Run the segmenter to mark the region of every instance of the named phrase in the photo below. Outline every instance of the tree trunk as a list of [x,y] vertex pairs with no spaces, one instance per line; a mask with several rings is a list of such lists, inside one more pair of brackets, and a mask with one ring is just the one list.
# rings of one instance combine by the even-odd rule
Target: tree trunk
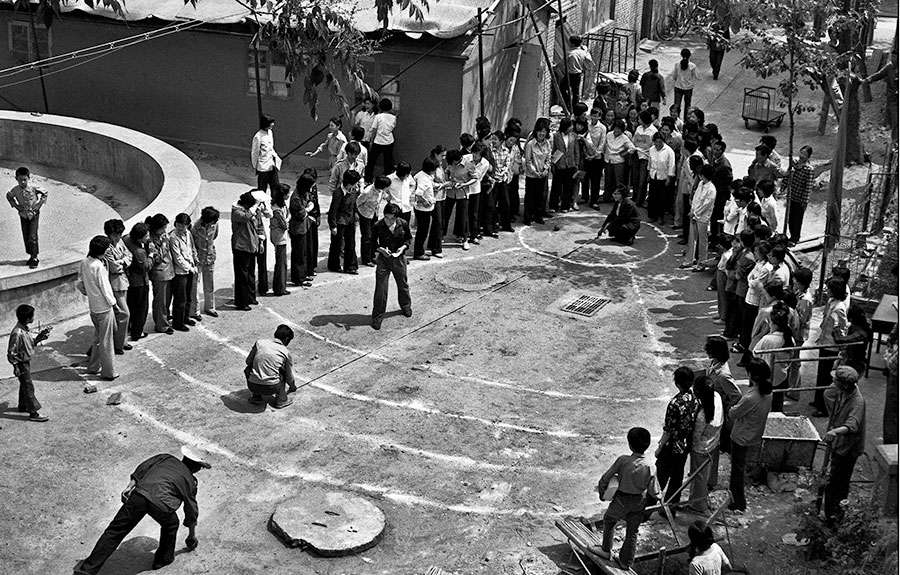
[[859,164],[863,163],[865,150],[860,137],[860,121],[859,80],[855,79],[845,82],[844,93],[845,91],[844,105],[848,107],[847,141],[846,148],[845,165]]

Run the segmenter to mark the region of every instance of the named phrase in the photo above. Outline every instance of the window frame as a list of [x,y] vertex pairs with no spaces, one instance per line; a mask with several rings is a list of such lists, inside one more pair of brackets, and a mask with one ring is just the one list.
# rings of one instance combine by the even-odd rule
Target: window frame
[[[396,61],[385,61],[373,59],[361,59],[360,64],[363,68],[365,81],[373,90],[377,88],[387,79],[396,75],[403,69],[403,63]],[[393,104],[392,110],[395,114],[399,112],[402,104],[402,96],[403,88],[402,77],[399,77],[378,91],[379,98],[388,98]],[[354,90],[355,105],[361,103],[365,95],[358,90]],[[383,68],[390,68],[386,73]],[[377,78],[377,82],[372,81]]]
[[[260,85],[262,89],[262,97],[280,100],[289,100],[294,98],[293,82],[286,81],[286,67],[274,62],[279,55],[273,52],[266,46],[259,46],[260,68]],[[247,81],[247,96],[257,97],[254,52],[255,48],[251,47],[247,53],[246,73]],[[271,71],[273,67],[285,67],[285,81],[273,81]],[[282,94],[275,91],[275,85],[284,85],[286,93]]]
[[[34,39],[32,35],[31,21],[15,18],[9,20],[8,32],[9,36],[9,52],[16,62],[23,63],[33,62],[38,60],[38,55],[34,53]],[[35,24],[36,31],[44,31],[45,40],[42,44],[41,34],[38,32],[38,46],[39,50],[43,49],[40,54],[40,58],[46,58],[52,55],[52,42],[50,30],[41,24]],[[27,40],[27,54],[14,46],[14,30],[17,28],[24,30]]]

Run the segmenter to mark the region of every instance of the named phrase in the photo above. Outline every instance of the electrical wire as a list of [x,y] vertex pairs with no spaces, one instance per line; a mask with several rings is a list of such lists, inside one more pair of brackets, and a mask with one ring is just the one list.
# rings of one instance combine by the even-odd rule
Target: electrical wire
[[[487,27],[482,28],[482,32],[490,31],[502,28],[525,20],[529,18],[526,14],[517,18],[507,22]],[[534,9],[533,11],[536,12],[548,7],[556,2],[558,0],[548,0],[546,3]]]

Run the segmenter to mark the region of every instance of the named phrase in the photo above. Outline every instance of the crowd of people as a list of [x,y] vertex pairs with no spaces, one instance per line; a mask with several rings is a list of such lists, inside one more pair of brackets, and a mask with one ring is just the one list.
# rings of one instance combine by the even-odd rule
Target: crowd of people
[[[390,99],[367,100],[346,137],[342,118],[331,118],[326,138],[309,156],[327,151],[329,157],[327,225],[330,233],[327,270],[356,275],[360,264],[376,268],[371,327],[380,329],[387,305],[389,278],[394,277],[403,316],[413,315],[407,275],[407,251],[415,261],[442,257],[445,245],[467,250],[512,229],[520,214],[522,226],[539,225],[557,215],[613,203],[597,233],[626,246],[633,245],[643,224],[680,230],[684,270],[713,273],[708,289],[717,293],[717,323],[724,331],[707,339],[704,351],[710,361],[700,373],[682,366],[672,374],[677,393],[669,402],[655,453],[655,476],[644,454],[652,443],[648,430],[636,427],[627,433],[631,454],[620,457],[599,481],[601,495],[618,479],[604,523],[603,544],[594,551],[601,557],[611,558],[612,531],[617,521],[626,520],[627,532],[618,563],[627,569],[633,561],[637,530],[650,504],[680,502],[686,468],[692,477],[686,509],[701,515],[709,513],[708,493],[717,486],[720,453],[730,454],[730,509],[741,514],[746,508],[744,481],[770,412],[782,411],[789,390],[800,386],[799,347],[809,340],[812,316],[811,270],[789,265],[787,251],[799,241],[813,181],[812,148],[805,145],[786,171],[774,136],[762,135],[746,177],[735,176],[722,134],[691,101],[698,74],[687,49],[671,75],[674,103],[662,116],[667,84],[653,59],[644,74],[632,70],[625,85],[598,84],[592,106],[578,99],[582,70],[575,67],[569,80],[573,90],[572,114],[557,121],[539,117],[527,133],[519,119],[511,117],[499,131],[484,117],[451,148],[435,144],[429,155],[414,165],[395,157],[393,132],[397,124]],[[104,222],[104,234],[93,237],[79,271],[78,288],[87,296],[94,333],[87,372],[115,380],[115,359],[143,337],[148,315],[156,333],[186,332],[206,315],[217,318],[214,278],[219,211],[205,206],[195,222],[187,213],[176,214],[172,230],[164,213],[152,216],[128,230],[119,218]],[[288,283],[308,288],[317,276],[320,219],[318,171],[308,167],[293,187],[280,181],[282,160],[275,151],[272,116],[263,115],[252,141],[251,162],[258,186],[240,195],[230,211],[235,309],[249,312],[263,294],[289,295]],[[829,417],[825,439],[833,447],[832,470],[826,495],[826,515],[837,518],[865,438],[865,402],[856,384],[866,367],[865,350],[873,335],[864,311],[848,303],[849,270],[837,267],[826,284],[829,297],[815,344],[820,346],[813,417]],[[288,349],[294,333],[282,324],[271,339],[257,340],[249,354],[245,374],[252,404],[274,395],[276,409],[292,404],[288,394],[296,390]],[[34,321],[34,308],[20,306],[8,357],[21,384],[18,409],[44,422],[29,374],[34,345],[49,335],[45,329],[33,337],[27,326]],[[130,485],[118,523],[76,572],[95,572],[142,514],[158,511],[174,535],[171,515],[158,510],[159,502],[131,495]],[[6,195],[20,216],[29,265],[37,266],[37,222],[46,194],[30,188],[27,168],[16,171],[18,185]],[[719,560],[709,533],[697,526],[690,536],[704,562]],[[747,372],[750,388],[742,393],[731,373],[732,353]],[[789,235],[780,233],[776,197],[787,194]],[[157,556],[159,564],[172,562],[169,535]],[[189,475],[205,465],[197,455],[185,454]],[[274,252],[274,271],[270,287],[267,259],[269,241]],[[138,481],[159,462],[146,462],[136,472]],[[182,463],[162,458],[183,477]]]

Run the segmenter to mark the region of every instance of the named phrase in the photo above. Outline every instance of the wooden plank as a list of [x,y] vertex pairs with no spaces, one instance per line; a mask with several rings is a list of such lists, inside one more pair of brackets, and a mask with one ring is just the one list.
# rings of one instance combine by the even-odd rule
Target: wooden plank
[[449,573],[435,566],[431,566],[427,572],[426,575],[450,575]]
[[602,545],[602,536],[589,530],[581,522],[568,519],[564,519],[554,522],[558,529],[563,532],[576,555],[584,555],[606,575],[637,575],[633,569],[622,569],[614,562],[603,558],[591,551],[589,547],[596,547]]

